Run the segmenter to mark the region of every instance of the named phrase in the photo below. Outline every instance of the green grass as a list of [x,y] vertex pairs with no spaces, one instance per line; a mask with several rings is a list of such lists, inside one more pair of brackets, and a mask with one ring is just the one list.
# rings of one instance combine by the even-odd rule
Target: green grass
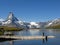
[[3,35],[4,33],[0,31],[0,35]]
[[0,25],[0,29],[4,30],[5,31],[19,31],[23,29],[21,28],[13,27],[1,26]]

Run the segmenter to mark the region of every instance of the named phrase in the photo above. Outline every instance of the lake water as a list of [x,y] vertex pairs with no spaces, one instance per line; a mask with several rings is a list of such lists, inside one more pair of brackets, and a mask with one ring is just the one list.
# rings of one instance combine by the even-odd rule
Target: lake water
[[46,41],[45,39],[43,40],[44,39],[36,40],[16,40],[8,41],[0,42],[0,45],[60,45],[60,29],[54,29],[56,30],[50,29],[35,29],[33,30],[32,28],[31,30],[27,30],[15,32],[12,32],[16,35],[21,36],[41,36],[44,31],[45,36],[51,36],[49,35],[54,36],[55,36],[55,38],[51,38]]

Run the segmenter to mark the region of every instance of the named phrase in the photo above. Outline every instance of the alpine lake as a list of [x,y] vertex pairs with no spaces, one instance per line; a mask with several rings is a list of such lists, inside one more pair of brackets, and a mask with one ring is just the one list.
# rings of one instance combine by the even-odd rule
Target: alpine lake
[[44,32],[44,36],[56,36],[53,38],[47,38],[47,40],[43,39],[39,39],[35,40],[37,39],[27,40],[9,40],[1,41],[0,39],[0,45],[60,45],[60,29],[28,29],[30,30],[17,31],[11,31],[11,33],[13,33],[16,37],[16,35],[19,36],[42,36]]

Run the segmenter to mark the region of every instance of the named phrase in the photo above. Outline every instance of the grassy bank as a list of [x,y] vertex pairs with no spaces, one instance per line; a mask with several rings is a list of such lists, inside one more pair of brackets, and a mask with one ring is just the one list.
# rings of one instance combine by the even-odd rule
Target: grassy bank
[[0,30],[0,35],[3,35],[4,33],[5,32],[1,32]]
[[1,26],[0,25],[0,30],[9,31],[19,31],[24,29],[21,28],[13,27]]

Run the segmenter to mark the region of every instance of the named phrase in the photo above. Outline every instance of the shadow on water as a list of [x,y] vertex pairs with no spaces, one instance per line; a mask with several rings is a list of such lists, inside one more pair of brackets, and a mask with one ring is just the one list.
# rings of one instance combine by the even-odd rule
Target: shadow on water
[[48,39],[46,35],[44,40],[43,38],[42,41],[42,45],[48,44],[47,43]]
[[44,38],[43,40],[42,40],[44,44],[45,42]]
[[46,42],[48,41],[47,35],[45,38]]
[[5,38],[0,38],[0,42],[8,41],[15,40],[17,39]]

